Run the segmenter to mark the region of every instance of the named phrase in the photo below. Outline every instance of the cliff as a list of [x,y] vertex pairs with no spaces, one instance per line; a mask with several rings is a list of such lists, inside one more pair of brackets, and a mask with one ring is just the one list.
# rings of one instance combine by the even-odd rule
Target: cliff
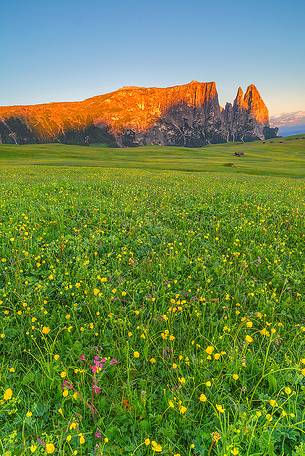
[[0,142],[21,144],[30,143],[59,142],[74,144],[105,143],[119,147],[149,144],[193,146],[200,146],[210,143],[217,143],[229,141],[248,141],[276,135],[276,129],[270,129],[268,111],[259,93],[254,85],[250,85],[244,95],[241,88],[239,88],[234,104],[227,103],[224,110],[220,107],[215,82],[192,82],[188,84],[164,88],[124,87],[116,91],[79,102],[65,103],[52,103],[29,106],[0,107]]

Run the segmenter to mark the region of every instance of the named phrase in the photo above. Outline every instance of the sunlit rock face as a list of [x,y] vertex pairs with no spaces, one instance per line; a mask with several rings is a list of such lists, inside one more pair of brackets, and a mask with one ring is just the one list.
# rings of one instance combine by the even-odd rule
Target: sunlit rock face
[[105,143],[115,146],[123,147],[149,144],[168,145],[176,145],[196,147],[211,143],[218,143],[230,141],[249,141],[277,135],[275,129],[270,129],[268,111],[259,93],[254,85],[250,85],[244,95],[241,88],[239,88],[234,104],[227,103],[225,109],[220,108],[215,82],[192,82],[188,84],[166,88],[124,87],[114,92],[94,97],[80,102],[68,103],[53,103],[29,106],[0,107],[0,142],[21,144],[30,143],[59,142],[73,144]]

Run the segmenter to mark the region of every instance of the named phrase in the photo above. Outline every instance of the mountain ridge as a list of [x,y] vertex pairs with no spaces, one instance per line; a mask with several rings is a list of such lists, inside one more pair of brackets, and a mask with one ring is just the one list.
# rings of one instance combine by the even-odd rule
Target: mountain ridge
[[233,105],[228,102],[223,110],[220,105],[215,81],[205,82],[191,81],[190,83],[168,87],[155,87],[149,88],[133,86],[123,87],[115,91],[91,97],[81,101],[67,102],[54,102],[31,105],[0,106],[0,142],[22,144],[39,142],[59,142],[75,144],[88,144],[94,142],[104,142],[121,147],[149,144],[196,146],[237,140],[246,141],[276,136],[276,129],[270,129],[268,110],[254,84],[249,85],[244,95],[240,87]]

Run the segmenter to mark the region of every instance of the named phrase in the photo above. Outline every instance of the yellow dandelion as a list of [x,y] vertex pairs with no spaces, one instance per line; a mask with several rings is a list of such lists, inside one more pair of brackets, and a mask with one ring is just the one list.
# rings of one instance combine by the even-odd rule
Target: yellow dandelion
[[250,335],[246,335],[245,340],[247,344],[249,344],[253,343],[253,339]]
[[140,357],[140,353],[137,351],[136,350],[133,354],[134,358],[136,358],[136,359]]
[[45,447],[45,450],[47,454],[53,454],[55,451],[55,447],[53,443],[47,443]]
[[223,414],[225,411],[224,407],[222,405],[218,404],[216,404],[216,409],[219,413]]
[[206,396],[203,392],[201,395],[200,393],[199,400],[201,402],[206,402],[207,401],[207,397]]
[[208,346],[205,350],[208,355],[211,355],[213,352],[214,351],[214,347],[212,346]]
[[3,396],[3,400],[6,401],[10,400],[12,398],[13,394],[13,390],[11,388],[7,388],[9,389],[6,389]]
[[42,331],[41,330],[42,334],[46,335],[49,334],[50,330],[50,328],[45,326],[43,326]]

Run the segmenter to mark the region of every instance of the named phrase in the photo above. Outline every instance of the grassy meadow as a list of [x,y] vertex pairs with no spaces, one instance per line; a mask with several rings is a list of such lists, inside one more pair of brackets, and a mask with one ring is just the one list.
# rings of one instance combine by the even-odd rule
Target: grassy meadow
[[[130,149],[52,145],[17,146],[0,145],[0,154],[0,454],[5,456],[54,454],[61,455],[147,456],[157,454],[168,456],[305,456],[305,308],[304,304],[305,176],[305,139],[287,138],[262,143],[218,145],[197,149],[149,147]],[[233,157],[235,151],[245,151],[245,157]]]

